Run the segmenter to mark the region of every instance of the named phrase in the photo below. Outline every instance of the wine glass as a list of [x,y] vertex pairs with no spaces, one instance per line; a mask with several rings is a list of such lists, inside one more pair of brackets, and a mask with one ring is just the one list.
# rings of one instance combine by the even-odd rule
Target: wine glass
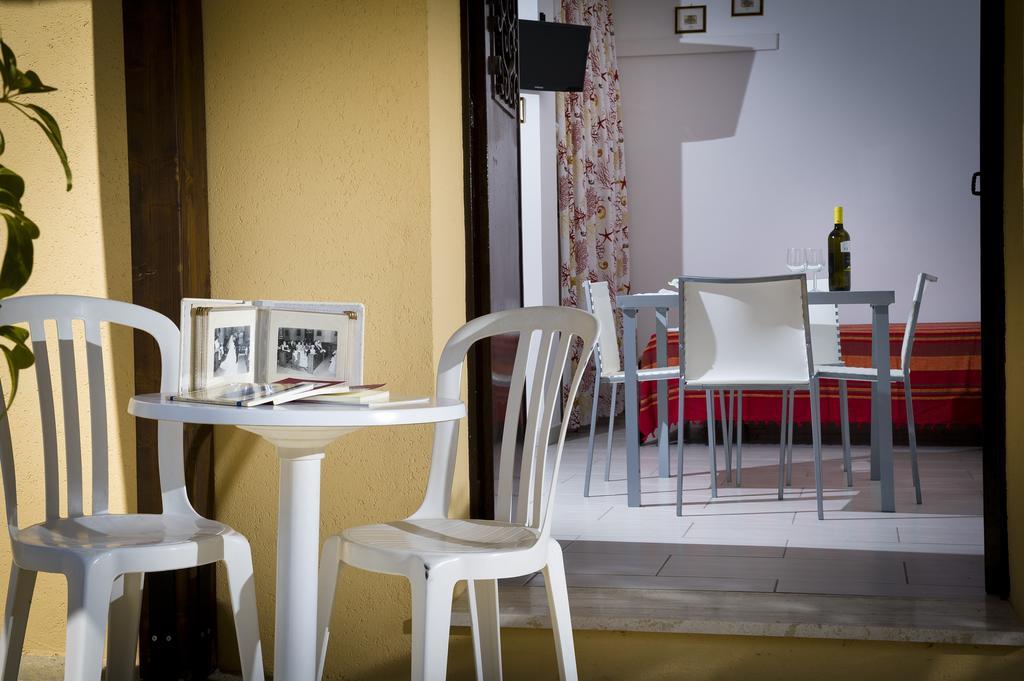
[[822,250],[819,248],[808,248],[805,253],[806,269],[812,273],[812,290],[817,290],[817,278],[818,274],[823,268],[824,263]]
[[801,273],[806,271],[806,255],[803,248],[789,248],[787,251],[787,268],[793,273]]

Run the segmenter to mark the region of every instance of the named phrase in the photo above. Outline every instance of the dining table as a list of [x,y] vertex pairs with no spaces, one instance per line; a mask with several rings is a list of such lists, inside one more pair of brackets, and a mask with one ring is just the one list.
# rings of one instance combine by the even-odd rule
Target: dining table
[[362,428],[436,423],[461,419],[467,414],[465,404],[458,400],[443,399],[376,407],[302,403],[293,403],[276,406],[239,407],[172,400],[169,395],[143,394],[129,400],[129,413],[140,418],[196,424],[229,425],[254,433],[274,445],[280,468],[278,499],[274,678],[290,681],[313,681],[316,675],[317,650],[318,568],[320,549],[320,511],[321,463],[328,445],[342,436]]
[[[896,298],[894,290],[813,291],[807,292],[807,305],[865,305],[871,308],[871,362],[878,379],[871,384],[871,440],[870,479],[880,483],[881,512],[895,512],[895,495],[892,438],[891,385],[889,337],[889,311]],[[626,440],[627,502],[630,507],[639,507],[641,503],[641,481],[640,460],[637,330],[637,314],[645,309],[655,313],[656,365],[663,368],[668,362],[668,312],[679,307],[678,293],[664,290],[656,293],[621,294],[615,298],[622,313]],[[670,477],[668,393],[667,381],[660,381],[657,388],[658,432],[658,471],[660,477]]]

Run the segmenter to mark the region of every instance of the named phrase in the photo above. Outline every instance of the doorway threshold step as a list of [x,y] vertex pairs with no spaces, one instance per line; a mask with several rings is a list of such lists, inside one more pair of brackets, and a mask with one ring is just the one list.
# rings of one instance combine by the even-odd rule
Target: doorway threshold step
[[[961,644],[1024,647],[1024,629],[1008,602],[989,597],[974,599],[906,598],[644,589],[569,587],[573,629],[594,630],[781,637]],[[544,588],[503,584],[500,589],[501,626],[513,628],[550,628],[547,599]],[[452,625],[469,626],[467,598],[463,595],[455,603]]]

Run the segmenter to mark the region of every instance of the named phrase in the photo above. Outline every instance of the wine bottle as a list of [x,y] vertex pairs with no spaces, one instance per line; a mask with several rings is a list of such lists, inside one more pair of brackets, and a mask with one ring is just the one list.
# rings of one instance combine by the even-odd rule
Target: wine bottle
[[834,226],[828,237],[828,251],[829,289],[833,291],[848,291],[851,287],[851,266],[850,235],[845,229],[843,223],[843,206],[834,206]]

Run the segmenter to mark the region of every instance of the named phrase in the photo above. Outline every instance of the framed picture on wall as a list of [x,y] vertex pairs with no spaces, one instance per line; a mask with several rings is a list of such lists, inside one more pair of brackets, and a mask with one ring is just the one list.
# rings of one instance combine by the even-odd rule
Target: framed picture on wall
[[762,16],[764,12],[764,0],[732,0],[732,16]]
[[696,6],[675,7],[675,34],[701,33],[706,32],[706,5],[694,5]]

